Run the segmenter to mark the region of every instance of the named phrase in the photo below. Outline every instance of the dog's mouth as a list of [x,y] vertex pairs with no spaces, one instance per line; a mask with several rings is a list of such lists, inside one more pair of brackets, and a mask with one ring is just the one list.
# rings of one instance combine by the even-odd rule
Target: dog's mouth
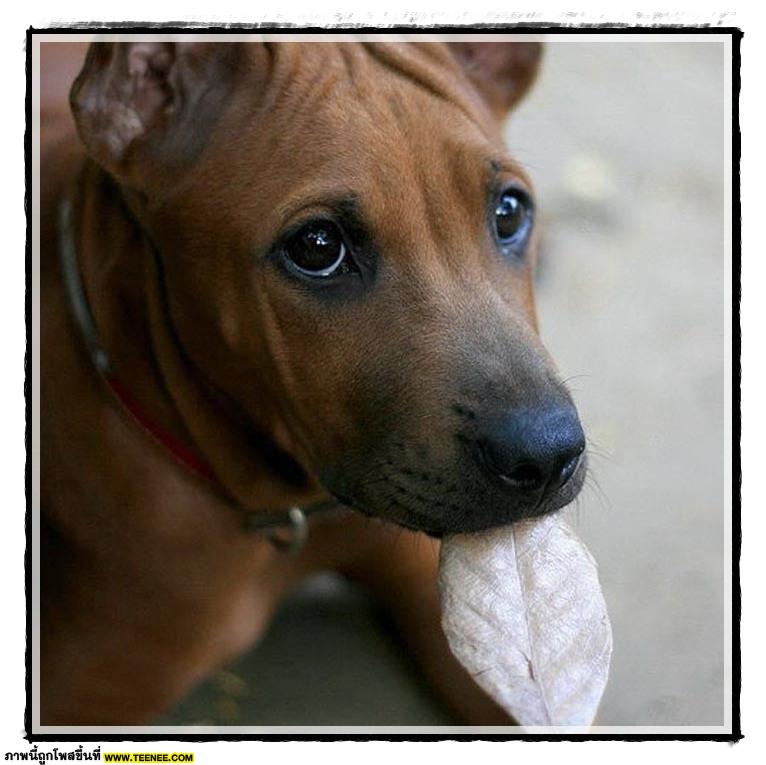
[[583,453],[564,483],[551,492],[543,487],[533,492],[519,492],[516,485],[508,486],[499,481],[489,482],[475,475],[475,471],[462,470],[462,479],[443,477],[461,475],[459,467],[443,473],[425,469],[418,472],[407,466],[395,465],[385,460],[385,467],[368,474],[363,482],[333,490],[331,480],[326,484],[335,498],[344,505],[368,517],[374,517],[438,539],[446,535],[479,532],[558,511],[574,501],[583,487],[587,471],[587,455]]

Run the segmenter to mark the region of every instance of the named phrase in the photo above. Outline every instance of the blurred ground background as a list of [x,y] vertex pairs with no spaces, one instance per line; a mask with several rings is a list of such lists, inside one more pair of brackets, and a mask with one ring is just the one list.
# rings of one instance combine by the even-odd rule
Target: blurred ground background
[[[613,622],[615,648],[612,673],[599,718],[603,725],[719,725],[723,723],[723,108],[723,46],[719,43],[565,43],[551,43],[538,87],[508,125],[508,145],[536,179],[546,231],[539,287],[539,305],[543,338],[570,382],[593,446],[594,483],[584,491],[574,522],[596,557]],[[410,725],[449,724],[451,720],[423,686],[379,614],[364,595],[327,576],[309,582],[284,607],[269,634],[254,651],[195,691],[161,722],[268,725]]]

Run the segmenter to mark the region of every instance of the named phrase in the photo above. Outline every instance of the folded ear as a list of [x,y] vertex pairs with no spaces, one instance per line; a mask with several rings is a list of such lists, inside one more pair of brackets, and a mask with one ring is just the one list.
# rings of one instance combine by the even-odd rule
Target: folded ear
[[536,42],[456,42],[447,43],[466,74],[483,97],[497,118],[501,119],[517,104],[530,88],[534,81],[538,71],[542,55],[542,43]]
[[81,138],[92,157],[119,179],[140,187],[142,176],[151,170],[182,167],[191,161],[201,149],[227,97],[237,66],[238,44],[144,42],[126,43],[92,43],[84,65],[71,90],[70,103]]

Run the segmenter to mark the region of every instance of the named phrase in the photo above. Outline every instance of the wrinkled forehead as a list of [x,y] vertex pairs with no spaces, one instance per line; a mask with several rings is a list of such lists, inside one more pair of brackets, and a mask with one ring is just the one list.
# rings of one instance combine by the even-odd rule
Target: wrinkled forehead
[[[431,196],[431,220],[439,214],[440,201],[450,200],[453,213],[483,196],[495,175],[503,173],[524,179],[523,171],[505,154],[498,128],[444,45],[403,43],[272,43],[249,52],[245,75],[253,86],[240,89],[217,145],[208,153],[210,173],[217,173],[226,199],[236,189],[245,220],[256,217],[273,230],[302,210],[321,213],[323,200],[352,200],[367,215],[399,216],[403,222],[422,220]],[[226,178],[220,175],[220,151],[228,153]],[[206,178],[206,207],[216,199]]]
[[[416,157],[439,167],[439,156],[496,153],[502,147],[497,126],[445,47],[439,44],[389,43],[276,43],[265,46],[269,57],[265,62],[261,51],[250,53],[253,87],[240,89],[240,146],[249,153],[281,162],[283,172],[287,163],[305,172],[320,166],[339,165],[347,176],[357,170],[368,177],[372,169],[395,168],[398,160]],[[266,77],[259,75],[266,68]]]
[[264,70],[264,55],[268,69],[264,86],[266,91],[264,101],[277,109],[303,109],[309,111],[334,98],[353,99],[375,117],[383,116],[391,111],[399,112],[408,104],[434,100],[459,110],[483,129],[492,128],[492,119],[483,102],[445,45],[438,43],[313,42],[309,43],[266,43],[261,51],[250,47],[248,59],[250,68]]

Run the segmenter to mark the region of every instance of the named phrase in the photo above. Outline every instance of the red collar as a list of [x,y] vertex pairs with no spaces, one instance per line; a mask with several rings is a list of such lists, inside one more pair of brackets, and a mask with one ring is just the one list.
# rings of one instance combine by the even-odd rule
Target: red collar
[[212,467],[196,449],[183,443],[179,440],[159,423],[152,418],[130,392],[128,388],[112,375],[105,375],[104,379],[111,390],[135,423],[154,440],[163,446],[176,460],[190,471],[206,481],[214,484],[219,483]]

